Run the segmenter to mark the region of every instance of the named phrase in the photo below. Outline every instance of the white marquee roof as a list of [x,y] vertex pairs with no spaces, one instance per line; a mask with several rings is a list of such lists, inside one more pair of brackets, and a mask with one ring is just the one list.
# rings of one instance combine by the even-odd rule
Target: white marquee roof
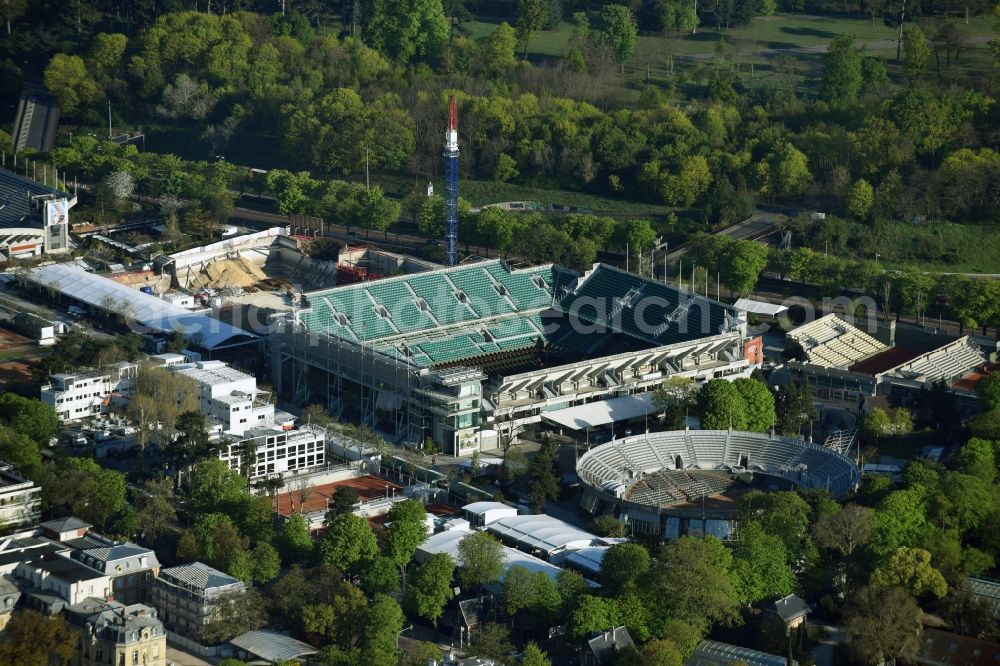
[[101,276],[88,272],[73,264],[52,264],[31,270],[29,279],[37,284],[56,290],[69,297],[101,309],[126,310],[130,318],[149,328],[166,333],[180,329],[188,339],[204,349],[215,349],[258,339],[256,335],[203,314],[195,313],[184,308]]
[[524,548],[541,551],[549,554],[565,548],[583,548],[599,542],[599,537],[553,517],[545,515],[523,515],[499,519],[486,526],[486,530],[504,539],[512,539]]
[[755,314],[774,317],[788,311],[787,306],[773,304],[766,301],[744,298],[740,298],[733,304],[735,309],[744,311]]
[[574,430],[580,430],[636,418],[654,412],[656,408],[652,402],[652,391],[638,394],[620,397],[542,413],[542,417],[547,421]]

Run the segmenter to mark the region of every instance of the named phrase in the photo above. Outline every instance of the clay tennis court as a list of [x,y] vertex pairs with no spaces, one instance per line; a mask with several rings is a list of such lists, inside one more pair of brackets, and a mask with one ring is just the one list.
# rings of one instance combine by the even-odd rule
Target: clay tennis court
[[6,328],[0,328],[0,356],[12,359],[8,361],[0,361],[0,385],[26,383],[32,381],[32,372],[31,363],[37,359],[39,348],[33,341]]
[[313,488],[304,503],[300,506],[300,493],[295,491],[278,494],[276,498],[276,510],[280,515],[289,516],[293,511],[299,513],[304,512],[325,511],[338,488],[345,487],[350,487],[356,490],[361,501],[367,501],[386,496],[388,486],[388,494],[392,496],[394,488],[397,494],[403,490],[401,485],[371,475],[331,483],[318,485]]

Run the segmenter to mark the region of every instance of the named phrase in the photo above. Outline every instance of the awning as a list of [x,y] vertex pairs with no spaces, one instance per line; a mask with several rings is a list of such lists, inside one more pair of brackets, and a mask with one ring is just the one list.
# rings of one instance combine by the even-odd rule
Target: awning
[[654,412],[656,409],[652,402],[652,392],[638,394],[589,403],[582,405],[542,413],[543,420],[553,424],[574,430],[581,430],[640,417]]
[[764,301],[744,298],[740,298],[735,303],[733,307],[738,310],[760,315],[774,317],[778,316],[788,311],[787,307],[781,305],[777,305]]

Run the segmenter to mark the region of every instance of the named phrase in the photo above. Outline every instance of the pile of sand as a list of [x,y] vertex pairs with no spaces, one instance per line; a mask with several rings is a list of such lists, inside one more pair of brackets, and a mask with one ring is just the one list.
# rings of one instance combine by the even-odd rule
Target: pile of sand
[[233,287],[247,288],[267,278],[261,269],[250,261],[243,258],[235,259],[220,259],[204,265],[197,276],[189,284],[189,289],[219,289]]

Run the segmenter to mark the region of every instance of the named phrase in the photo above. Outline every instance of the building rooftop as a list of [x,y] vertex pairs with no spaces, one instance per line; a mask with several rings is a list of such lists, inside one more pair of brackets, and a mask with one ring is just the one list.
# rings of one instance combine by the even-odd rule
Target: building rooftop
[[44,529],[55,532],[63,532],[82,529],[90,529],[92,525],[76,517],[70,516],[68,517],[51,520],[41,523],[40,526]]
[[265,630],[254,630],[231,639],[230,643],[240,649],[268,663],[283,663],[304,657],[319,654],[317,649],[303,642],[281,633]]
[[588,646],[599,664],[613,664],[620,649],[627,647],[634,647],[634,643],[626,627],[620,626],[601,633],[588,640]]
[[0,229],[25,228],[33,228],[42,229],[42,215],[32,215],[31,197],[36,196],[54,195],[58,198],[69,199],[73,197],[67,193],[4,169],[0,169]]
[[811,610],[805,600],[793,594],[781,598],[773,601],[773,610],[786,624],[795,620],[808,614]]
[[192,563],[161,569],[160,578],[169,579],[199,590],[207,590],[232,586],[243,586],[242,582],[237,579],[200,562]]
[[75,265],[62,263],[43,266],[33,269],[30,274],[29,280],[43,287],[56,290],[64,295],[94,307],[101,307],[105,303],[114,303],[117,308],[127,308],[134,320],[153,330],[168,334],[179,329],[190,341],[196,341],[200,348],[212,350],[235,346],[258,340],[258,336],[203,314],[196,313],[153,296],[101,276],[90,273]]
[[[785,657],[773,655],[748,648],[711,640],[702,640],[692,654],[684,662],[685,666],[727,666],[733,663],[744,663],[750,666],[787,666]],[[797,664],[794,660],[793,666]]]
[[59,553],[48,553],[25,560],[25,565],[40,570],[48,572],[50,575],[68,583],[75,583],[104,577],[105,574]]

